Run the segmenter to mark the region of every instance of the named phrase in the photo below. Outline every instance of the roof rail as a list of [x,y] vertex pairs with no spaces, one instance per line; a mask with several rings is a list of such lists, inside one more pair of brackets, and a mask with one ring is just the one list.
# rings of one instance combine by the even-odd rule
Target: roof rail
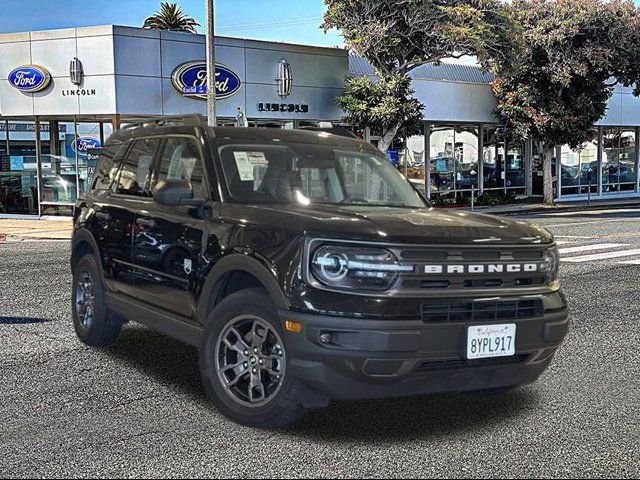
[[121,129],[141,128],[149,126],[167,126],[174,125],[197,126],[206,126],[207,123],[203,115],[197,114],[191,114],[187,115],[166,116],[154,117],[150,117],[126,120],[122,121]]

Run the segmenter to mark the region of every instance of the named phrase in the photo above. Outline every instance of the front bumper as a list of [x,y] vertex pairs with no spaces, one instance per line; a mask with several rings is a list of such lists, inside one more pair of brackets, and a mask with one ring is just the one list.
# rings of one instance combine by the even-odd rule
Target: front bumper
[[[538,317],[522,319],[504,319],[480,322],[428,322],[420,320],[375,320],[303,313],[284,310],[279,312],[282,321],[293,321],[302,324],[302,332],[298,334],[287,331],[284,338],[290,355],[293,375],[317,399],[358,399],[391,397],[451,391],[470,391],[533,383],[549,365],[555,352],[568,333],[568,315],[565,301],[560,293],[543,295],[544,311]],[[517,324],[515,356],[477,360],[466,360],[467,328],[472,325],[507,323]],[[326,344],[326,333],[331,340]],[[325,342],[320,341],[323,334]]]

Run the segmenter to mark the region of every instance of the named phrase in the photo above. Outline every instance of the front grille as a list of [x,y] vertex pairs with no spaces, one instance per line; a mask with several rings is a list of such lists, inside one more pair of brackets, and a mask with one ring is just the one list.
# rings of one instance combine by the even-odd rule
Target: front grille
[[[428,247],[395,247],[391,249],[403,265],[414,265],[413,272],[401,274],[395,285],[395,289],[407,292],[421,292],[426,295],[429,290],[435,295],[442,291],[489,290],[498,291],[508,289],[516,289],[542,287],[547,284],[546,272],[541,269],[546,263],[545,253],[548,245],[479,245],[460,245],[436,245]],[[533,271],[527,270],[526,266],[535,266]],[[511,270],[515,265],[519,270]]]
[[484,322],[523,319],[543,316],[543,302],[539,299],[532,300],[492,301],[471,301],[465,302],[455,301],[433,302],[422,305],[421,312],[423,322],[453,323],[458,322]]
[[503,365],[518,364],[526,362],[529,356],[528,354],[523,354],[514,356],[468,360],[464,359],[458,360],[430,361],[426,361],[418,365],[415,372],[428,372],[482,367]]

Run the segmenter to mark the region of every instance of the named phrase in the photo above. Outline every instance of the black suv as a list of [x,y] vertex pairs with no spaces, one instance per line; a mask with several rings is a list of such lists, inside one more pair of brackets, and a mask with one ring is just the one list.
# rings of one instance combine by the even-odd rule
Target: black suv
[[104,147],[89,190],[75,208],[72,248],[73,316],[76,333],[84,343],[101,347],[115,342],[125,321],[134,321],[198,347],[204,389],[223,413],[240,423],[273,428],[293,422],[309,409],[326,406],[330,400],[401,396],[446,391],[504,392],[516,386],[534,382],[549,365],[568,328],[566,303],[557,279],[558,252],[549,232],[524,222],[434,209],[373,146],[358,140],[321,132],[207,127],[201,116],[136,123],[114,133]]

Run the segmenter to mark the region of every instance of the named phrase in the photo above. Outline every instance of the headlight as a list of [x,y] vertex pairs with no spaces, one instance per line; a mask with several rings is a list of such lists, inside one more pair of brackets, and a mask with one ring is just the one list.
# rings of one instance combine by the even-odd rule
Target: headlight
[[559,254],[558,249],[555,245],[554,247],[546,250],[544,257],[545,261],[543,270],[546,274],[548,284],[558,279],[559,261]]
[[372,290],[379,291],[388,289],[393,285],[399,273],[404,272],[412,272],[415,267],[400,264],[396,256],[390,251],[383,248],[370,248],[357,246],[325,245],[317,248],[312,252],[310,269],[313,279],[317,280],[320,284],[331,288],[349,290]]

